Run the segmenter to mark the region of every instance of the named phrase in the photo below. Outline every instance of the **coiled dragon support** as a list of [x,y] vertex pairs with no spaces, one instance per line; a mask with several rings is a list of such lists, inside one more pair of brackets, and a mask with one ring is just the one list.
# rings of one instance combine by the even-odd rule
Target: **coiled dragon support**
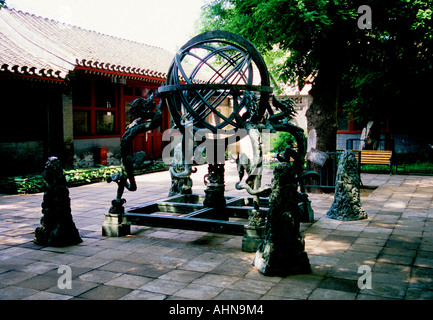
[[137,190],[137,186],[134,175],[134,163],[138,163],[142,167],[151,164],[151,161],[146,162],[145,159],[146,154],[143,152],[135,153],[131,153],[133,140],[137,135],[154,129],[161,125],[162,121],[162,101],[158,106],[156,112],[153,111],[155,104],[154,100],[155,96],[152,92],[149,98],[145,99],[141,97],[135,100],[130,104],[129,115],[131,122],[127,127],[125,132],[122,137],[120,144],[121,160],[121,172],[112,175],[107,178],[107,182],[116,182],[118,186],[116,198],[112,201],[112,205],[109,211],[111,213],[124,213],[124,209],[123,204],[127,201],[122,198],[125,189],[132,192]]

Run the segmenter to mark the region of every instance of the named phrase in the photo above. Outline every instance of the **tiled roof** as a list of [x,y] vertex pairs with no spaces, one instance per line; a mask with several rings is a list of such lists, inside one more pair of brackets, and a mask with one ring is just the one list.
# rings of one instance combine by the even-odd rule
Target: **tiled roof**
[[146,77],[164,80],[173,57],[169,51],[158,47],[114,37],[62,23],[19,11],[2,8],[0,12],[0,72],[11,72],[26,75],[64,80],[68,73],[78,67],[82,67],[127,76]]

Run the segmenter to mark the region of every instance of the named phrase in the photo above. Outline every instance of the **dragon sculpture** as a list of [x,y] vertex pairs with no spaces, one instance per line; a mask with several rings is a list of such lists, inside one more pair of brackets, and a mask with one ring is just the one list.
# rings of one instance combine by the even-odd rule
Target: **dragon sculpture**
[[129,191],[137,191],[137,186],[134,175],[134,168],[140,167],[143,168],[153,162],[151,161],[145,161],[146,152],[131,153],[133,140],[137,135],[154,129],[161,125],[162,121],[162,100],[154,113],[155,104],[154,99],[156,94],[152,93],[147,99],[140,97],[132,102],[128,111],[131,122],[126,128],[126,130],[122,137],[120,144],[121,162],[121,172],[110,175],[107,179],[108,184],[113,181],[118,185],[116,198],[112,201],[112,205],[109,211],[111,213],[123,213],[124,209],[123,204],[127,201],[122,198],[125,188]]
[[[271,186],[260,187],[260,180],[262,168],[262,148],[260,131],[264,129],[269,129],[273,132],[283,131],[291,134],[295,139],[297,145],[295,149],[291,147],[286,147],[285,151],[281,154],[277,153],[275,157],[282,163],[286,163],[292,167],[296,175],[296,180],[300,188],[300,192],[297,198],[303,210],[308,210],[304,204],[308,202],[308,197],[305,191],[304,182],[306,178],[313,177],[317,177],[317,171],[304,171],[304,164],[306,153],[307,141],[303,129],[295,125],[290,122],[296,114],[295,103],[290,98],[278,99],[272,95],[272,106],[279,112],[275,113],[269,104],[267,109],[268,113],[261,125],[241,119],[237,121],[242,121],[252,141],[254,159],[252,163],[247,162],[247,166],[238,163],[238,168],[240,180],[235,184],[238,190],[244,189],[254,197],[254,208],[258,210],[259,197],[267,197],[272,191]],[[249,97],[248,110],[254,114],[254,110],[258,110],[256,100]],[[245,183],[241,184],[242,179],[244,172],[247,168],[248,177]],[[254,119],[254,115],[252,113],[249,120]],[[289,161],[292,157],[293,161]]]

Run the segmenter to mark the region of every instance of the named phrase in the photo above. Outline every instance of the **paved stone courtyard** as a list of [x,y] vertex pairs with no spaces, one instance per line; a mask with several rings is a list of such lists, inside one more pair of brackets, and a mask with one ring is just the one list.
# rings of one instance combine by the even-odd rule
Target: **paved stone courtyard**
[[[73,218],[84,242],[79,245],[61,248],[39,246],[33,243],[34,229],[40,225],[42,193],[30,195],[0,195],[0,300],[92,299],[209,300],[282,300],[290,299],[313,300],[404,300],[433,299],[433,177],[415,176],[362,174],[362,182],[368,186],[379,186],[374,192],[362,195],[362,203],[369,219],[357,221],[338,221],[325,217],[334,195],[311,193],[310,198],[315,214],[315,222],[301,224],[312,269],[312,274],[283,277],[269,277],[261,275],[252,265],[254,253],[241,252],[242,237],[183,230],[132,226],[132,235],[119,238],[102,237],[101,231],[104,215],[116,193],[116,186],[104,182],[70,189]],[[138,206],[146,202],[167,197],[171,178],[168,171],[138,176],[138,192],[125,192],[126,207]],[[235,190],[234,185],[237,177],[233,164],[226,163],[226,195],[247,195],[244,191]],[[61,265],[69,266],[72,273],[71,289],[63,288],[57,284],[63,273],[57,273]],[[193,176],[193,192],[204,194],[203,176],[207,168],[201,165]],[[358,289],[358,279],[365,274],[357,269],[364,265],[371,269],[371,289]],[[271,180],[269,169],[263,179],[265,184]]]

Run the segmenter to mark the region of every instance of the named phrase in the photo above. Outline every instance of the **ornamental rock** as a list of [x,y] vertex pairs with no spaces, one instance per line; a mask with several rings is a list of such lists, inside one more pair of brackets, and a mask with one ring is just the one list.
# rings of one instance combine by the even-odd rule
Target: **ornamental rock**
[[367,214],[362,206],[360,196],[360,187],[361,181],[357,161],[354,153],[350,151],[345,151],[340,157],[339,163],[336,176],[336,181],[334,199],[330,209],[327,213],[327,217],[339,220],[358,220],[367,218]]

